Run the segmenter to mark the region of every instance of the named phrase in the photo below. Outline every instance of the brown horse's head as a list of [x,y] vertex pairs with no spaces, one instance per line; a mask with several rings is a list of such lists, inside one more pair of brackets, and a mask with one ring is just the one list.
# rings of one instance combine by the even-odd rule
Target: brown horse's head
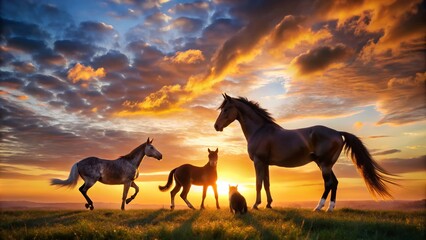
[[221,131],[231,123],[237,119],[238,115],[238,111],[236,107],[234,102],[235,100],[229,96],[225,93],[224,95],[223,93],[224,100],[219,108],[221,111],[214,125],[216,131]]
[[156,158],[157,160],[161,160],[162,158],[162,154],[152,145],[153,139],[151,141],[148,137],[145,147],[145,154],[146,156]]
[[212,150],[208,149],[209,154],[208,156],[209,158],[209,162],[210,166],[215,167],[217,166],[218,156],[218,148],[214,151],[210,151]]

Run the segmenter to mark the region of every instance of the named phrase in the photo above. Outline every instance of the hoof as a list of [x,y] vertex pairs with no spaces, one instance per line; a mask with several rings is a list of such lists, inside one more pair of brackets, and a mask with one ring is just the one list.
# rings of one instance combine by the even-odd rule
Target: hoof
[[267,204],[266,207],[267,208],[272,209],[272,208],[271,204]]
[[221,207],[217,206],[217,210],[220,210],[220,208]]
[[255,210],[259,210],[257,205],[254,205],[253,208]]
[[128,199],[127,198],[125,202],[127,203],[125,204],[129,204],[133,199],[134,198],[129,198]]
[[85,205],[86,209],[88,209],[93,210],[94,208],[94,206],[90,204],[86,203]]
[[173,211],[175,207],[176,206],[170,206],[171,211]]

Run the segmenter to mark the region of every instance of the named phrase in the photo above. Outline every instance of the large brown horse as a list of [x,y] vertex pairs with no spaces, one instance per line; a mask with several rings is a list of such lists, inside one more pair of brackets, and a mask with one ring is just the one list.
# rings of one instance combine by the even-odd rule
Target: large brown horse
[[[136,148],[126,155],[122,156],[115,160],[106,160],[95,157],[88,157],[74,164],[71,169],[68,179],[64,180],[56,179],[51,179],[51,185],[74,187],[77,183],[79,176],[84,180],[84,184],[79,189],[82,194],[85,198],[87,202],[84,207],[94,210],[94,206],[92,200],[88,197],[87,192],[97,181],[102,183],[111,185],[122,184],[124,185],[121,208],[123,211],[125,208],[125,203],[128,204],[134,199],[139,191],[139,187],[135,184],[134,180],[139,176],[139,166],[142,160],[145,155],[161,160],[163,155],[152,145],[152,141],[148,137],[147,141]],[[130,187],[135,188],[135,193],[130,198],[126,199]]]
[[191,203],[187,199],[187,194],[188,194],[192,184],[197,185],[203,186],[203,192],[201,205],[200,209],[204,209],[204,202],[208,186],[212,186],[215,196],[217,209],[220,209],[218,201],[218,196],[216,180],[217,182],[217,171],[216,169],[218,157],[218,148],[214,152],[208,149],[209,155],[208,154],[209,162],[205,166],[201,167],[197,167],[190,164],[185,164],[178,167],[172,170],[169,175],[167,184],[164,186],[159,186],[160,191],[167,191],[172,186],[173,180],[173,175],[177,186],[170,192],[171,196],[171,205],[170,207],[172,211],[175,206],[174,199],[175,195],[180,191],[181,187],[184,187],[180,195],[190,209],[195,209]]
[[267,208],[271,207],[272,199],[270,191],[269,165],[274,165],[282,167],[298,167],[314,161],[321,170],[325,189],[321,198],[315,210],[321,210],[331,190],[331,197],[328,211],[334,211],[338,181],[332,169],[344,147],[346,152],[350,154],[351,158],[363,177],[369,191],[374,195],[378,194],[383,197],[392,197],[385,183],[393,183],[392,176],[375,162],[368,151],[359,138],[352,134],[338,131],[322,126],[316,126],[292,130],[285,129],[278,125],[266,110],[262,108],[256,103],[243,98],[233,98],[223,94],[224,100],[220,106],[221,111],[214,125],[216,131],[221,131],[235,120],[239,122],[247,142],[249,157],[254,163],[256,175],[256,201],[253,207],[256,210],[261,202],[261,191],[263,182],[267,197]]

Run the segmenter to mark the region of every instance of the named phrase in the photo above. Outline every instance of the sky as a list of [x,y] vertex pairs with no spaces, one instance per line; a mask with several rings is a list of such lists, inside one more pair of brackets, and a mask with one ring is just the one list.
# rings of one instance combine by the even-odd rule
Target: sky
[[[246,151],[247,145],[239,124],[235,121],[222,132],[216,132],[213,127],[224,92],[233,97],[242,96],[257,102],[270,113],[283,128],[294,129],[317,125],[324,125],[337,130],[350,132],[361,138],[377,162],[390,172],[397,175],[398,186],[389,186],[396,200],[426,199],[426,2],[417,0],[355,1],[302,0],[298,1],[269,0],[265,1],[223,0],[201,1],[140,0],[70,1],[21,0],[16,1],[1,1],[0,74],[0,120],[1,124],[0,163],[0,200],[22,200],[40,202],[85,202],[77,188],[68,189],[49,186],[49,178],[67,178],[72,165],[83,158],[94,156],[112,160],[128,153],[151,137],[154,145],[163,155],[163,161],[145,157],[140,166],[140,175],[136,182],[141,190],[134,203],[169,205],[169,194],[158,191],[158,185],[165,185],[170,170],[185,163],[202,166],[208,162],[208,149],[219,148],[218,181],[221,206],[227,206],[227,184],[237,184],[250,205],[255,201],[255,176],[253,164]],[[270,167],[272,197],[275,203],[319,200],[323,190],[323,181],[318,167],[311,163],[302,167],[292,168]],[[374,200],[349,157],[342,154],[333,169],[339,181],[337,200]],[[88,193],[94,202],[121,202],[122,185],[113,186],[97,183]],[[188,200],[199,207],[202,192],[201,187],[192,187]],[[213,192],[209,188],[206,205],[214,208]],[[176,204],[185,204],[181,199],[176,199]]]

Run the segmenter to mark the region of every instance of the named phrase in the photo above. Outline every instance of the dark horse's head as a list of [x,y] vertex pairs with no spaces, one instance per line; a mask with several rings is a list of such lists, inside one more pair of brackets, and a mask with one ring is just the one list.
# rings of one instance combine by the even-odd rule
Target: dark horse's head
[[218,148],[214,151],[210,151],[212,150],[208,149],[209,155],[208,154],[209,162],[210,166],[215,167],[217,166],[218,156]]
[[224,100],[219,108],[221,111],[214,125],[216,131],[221,131],[230,124],[234,121],[235,121],[238,116],[238,111],[234,103],[234,99],[229,96],[225,93],[226,94],[222,94],[224,98]]

